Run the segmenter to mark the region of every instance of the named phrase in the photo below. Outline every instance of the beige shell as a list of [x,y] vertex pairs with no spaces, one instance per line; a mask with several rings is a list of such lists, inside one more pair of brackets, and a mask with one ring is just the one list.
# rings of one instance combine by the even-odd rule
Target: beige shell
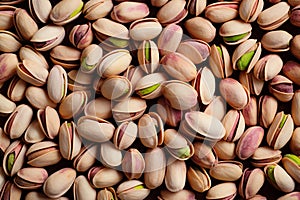
[[43,109],[47,107],[45,106],[50,106],[53,108],[55,108],[57,104],[52,101],[51,100],[48,95],[46,90],[40,87],[33,86],[29,86],[26,90],[25,94],[26,98],[33,107],[39,109]]
[[273,148],[266,146],[262,146],[258,148],[257,148],[251,158],[251,164],[255,167],[263,167],[269,164],[274,163],[278,163],[280,162],[282,157],[281,152],[280,150],[274,150]]
[[73,195],[74,199],[78,200],[91,199],[96,199],[97,192],[96,191],[90,184],[85,176],[81,175],[75,179],[73,187]]
[[232,1],[228,2],[224,1],[225,2],[217,2],[209,4],[205,9],[205,17],[209,19],[211,21],[215,23],[223,23],[227,21],[229,21],[237,17],[238,15],[238,9],[239,7],[238,2]]
[[226,133],[224,137],[222,138],[226,141],[230,142],[234,142],[238,140],[240,138],[243,133],[245,129],[245,120],[243,115],[241,111],[239,111],[231,109],[227,112],[222,121],[222,123],[225,129],[226,129]]
[[272,122],[277,112],[278,103],[276,99],[273,97],[268,95],[264,95],[260,97],[258,104],[258,118],[260,125],[266,128],[268,128]]
[[54,139],[58,134],[60,125],[60,119],[58,114],[56,110],[53,108],[49,106],[48,106],[44,109],[39,109],[37,112],[37,117],[40,127],[46,136],[47,137],[50,139]]
[[111,109],[112,103],[111,101],[102,97],[99,97],[92,100],[85,106],[84,110],[84,114],[87,116],[95,116],[99,118],[106,119],[108,119],[112,117],[112,113]]
[[124,157],[122,161],[122,170],[126,177],[130,180],[135,179],[139,179],[142,175],[145,169],[145,161],[143,156],[139,151],[139,150],[134,148],[130,148],[130,149],[126,151]]
[[209,58],[209,61],[210,67],[212,71],[217,78],[225,78],[231,76],[231,75],[233,72],[232,64],[231,61],[230,56],[225,46],[221,44],[220,45],[219,47],[222,52],[222,54],[221,56],[215,44],[211,46],[211,50]]
[[246,22],[248,22],[250,23],[255,21],[260,13],[262,12],[264,5],[264,1],[262,0],[244,0],[246,1],[242,1],[239,7],[239,14],[241,18],[242,19]]
[[194,190],[198,192],[204,192],[211,188],[211,179],[206,170],[201,167],[199,168],[190,166],[187,172],[187,178],[189,183]]
[[271,52],[284,52],[289,50],[290,48],[289,44],[293,37],[291,34],[285,31],[281,30],[276,30],[274,31],[270,31],[264,34],[261,40],[262,46],[267,50]]
[[174,0],[176,1],[170,1],[160,8],[158,12],[157,13],[157,17],[159,21],[162,25],[167,25],[173,23],[177,23],[181,21],[187,16],[188,12],[185,8],[187,2],[179,0]]
[[119,4],[114,6],[110,16],[111,16],[112,19],[123,24],[132,22],[133,21],[140,19],[142,19],[149,15],[150,12],[148,7],[147,4],[140,2],[136,2],[124,1],[126,2],[122,2]]
[[92,144],[87,145],[82,147],[80,151],[73,161],[73,166],[76,171],[80,172],[84,172],[88,170],[93,166],[96,161],[96,156],[98,152],[98,146],[92,143]]
[[268,55],[263,57],[259,60],[257,62],[254,67],[253,73],[256,78],[261,80],[268,81],[272,79],[277,75],[279,74],[283,66],[283,62],[281,58],[278,55],[274,54],[270,54]]
[[13,27],[13,18],[14,12],[16,8],[17,7],[6,5],[1,5],[0,8],[0,29],[3,30],[8,30]]
[[27,45],[24,46],[22,46],[19,51],[19,56],[21,60],[32,60],[39,64],[41,66],[48,70],[49,66],[45,58],[41,53],[31,46]]
[[284,76],[280,75],[276,75],[269,83],[269,92],[274,95],[274,97],[278,100],[282,102],[287,102],[291,100],[292,100],[294,94],[293,87],[293,82]]
[[131,83],[126,77],[122,76],[110,76],[110,77],[104,80],[101,87],[101,93],[103,96],[104,97],[110,100],[118,100],[118,101],[129,97],[132,92],[132,87]]
[[290,141],[290,145],[289,145],[292,152],[297,155],[300,155],[300,143],[297,141],[299,141],[300,131],[299,133],[300,128],[295,128],[291,139]]
[[10,53],[16,52],[20,49],[22,45],[18,36],[13,33],[8,31],[0,30],[0,50],[1,52]]
[[115,168],[120,165],[121,165],[123,157],[122,152],[114,146],[114,144],[108,141],[109,142],[102,143],[100,149],[100,160],[103,165],[110,168]]
[[237,187],[236,187],[235,183],[231,182],[224,182],[226,183],[221,183],[216,185],[209,189],[206,195],[206,199],[210,200],[216,199],[220,199],[225,198],[229,200],[233,200],[236,195],[237,191]]
[[32,37],[38,30],[38,26],[36,23],[27,12],[25,9],[17,8],[14,13],[14,23],[16,31],[20,37],[27,41],[29,41]]
[[37,119],[34,119],[29,125],[24,134],[24,141],[27,143],[36,143],[40,142],[45,139],[46,136],[45,135],[41,129]]
[[60,65],[63,67],[67,69],[71,69],[76,68],[78,67],[80,62],[79,62],[81,54],[81,51],[72,47],[63,45],[58,45],[51,50],[50,54],[50,58],[54,65]]
[[252,32],[252,28],[251,24],[245,22],[241,20],[231,20],[227,22],[223,23],[219,30],[219,35],[224,38],[225,37],[230,37],[242,34],[248,33],[246,36],[239,40],[234,42],[229,42],[224,40],[225,43],[229,45],[235,45],[245,41],[246,40],[250,37]]
[[52,9],[52,6],[50,0],[29,0],[29,7],[31,15],[36,20],[34,21],[39,21],[43,23],[45,23],[49,20],[49,16]]
[[[138,49],[138,53],[137,54],[139,63],[141,68],[147,73],[152,73],[156,71],[159,65],[159,51],[157,46],[156,43],[150,40],[148,41],[144,40],[141,44]],[[147,41],[150,46],[150,60],[147,60],[146,55],[146,47]]]
[[116,148],[122,150],[126,149],[132,145],[132,144],[135,140],[137,136],[138,129],[137,125],[133,122],[130,122],[126,121],[122,123],[116,128],[116,129],[114,133],[113,140],[114,144]]
[[214,165],[209,171],[210,176],[218,180],[225,181],[235,181],[239,179],[242,176],[243,172],[243,165],[241,162],[237,161],[220,161]]
[[67,87],[68,81],[67,74],[64,68],[58,65],[54,65],[50,71],[47,81],[47,90],[49,98],[54,102],[57,103],[61,102],[65,97],[67,93]]
[[[81,13],[82,8],[84,3],[80,0],[65,0],[59,2],[53,7],[49,16],[53,23],[59,25],[64,25],[78,18]],[[78,12],[75,15],[74,11]],[[80,10],[77,9],[80,8]]]
[[129,30],[130,38],[131,38],[136,41],[151,40],[158,36],[161,32],[162,31],[162,27],[157,18],[143,18],[145,19],[140,19],[133,22],[131,24],[129,28]]
[[[172,192],[177,192],[183,189],[185,185],[187,169],[185,161],[179,160],[173,159],[175,158],[170,157],[167,162],[166,172],[164,181],[167,189]],[[176,176],[173,175],[176,174]]]

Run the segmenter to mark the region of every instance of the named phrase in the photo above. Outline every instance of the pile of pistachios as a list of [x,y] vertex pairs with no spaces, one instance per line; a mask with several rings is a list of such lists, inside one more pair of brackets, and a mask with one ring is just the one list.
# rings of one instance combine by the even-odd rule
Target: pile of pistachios
[[300,26],[300,0],[268,0],[215,1],[195,0],[0,0],[0,165],[0,200],[65,200],[69,199],[80,200],[193,200],[197,199],[219,200],[248,199],[254,200],[277,199],[281,200],[300,199],[300,127],[300,81],[300,35],[295,34]]

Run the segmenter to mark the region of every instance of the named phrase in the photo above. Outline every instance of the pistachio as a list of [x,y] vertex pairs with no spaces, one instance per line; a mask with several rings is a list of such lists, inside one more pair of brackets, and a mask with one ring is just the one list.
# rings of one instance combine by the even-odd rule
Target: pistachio
[[223,37],[224,42],[229,45],[235,45],[243,42],[247,40],[251,35],[252,28],[250,24],[245,22],[241,20],[231,20],[227,22],[223,23],[219,30],[219,34],[222,38]]
[[217,157],[222,160],[232,160],[236,157],[235,152],[236,144],[233,142],[229,142],[222,140],[220,140],[215,144],[213,148],[216,153]]
[[40,125],[37,119],[34,119],[29,125],[24,134],[24,141],[31,144],[33,143],[37,143],[43,141],[46,137],[40,126]]
[[117,199],[117,195],[114,188],[110,187],[108,188],[104,188],[104,189],[99,191],[97,195],[97,200],[113,200]]
[[282,159],[283,166],[287,172],[295,181],[299,183],[300,181],[299,171],[300,169],[299,167],[300,163],[300,158],[297,156],[293,154],[286,154]]
[[211,168],[214,164],[218,162],[218,158],[213,148],[204,143],[196,142],[195,141],[194,146],[195,152],[192,158],[192,160],[193,162],[201,167],[207,168]]
[[300,85],[300,82],[297,77],[299,76],[300,69],[298,68],[300,67],[299,63],[298,63],[294,61],[287,61],[283,66],[282,70],[284,75],[286,76],[295,83],[295,84]]
[[[185,185],[186,179],[186,173],[187,171],[186,164],[184,161],[178,160],[173,159],[172,157],[168,159],[167,164],[165,178],[165,184],[167,189],[172,192],[177,192],[183,189]],[[173,175],[176,173],[176,176]]]
[[290,141],[290,148],[293,153],[297,155],[300,155],[299,151],[300,147],[298,140],[300,135],[299,132],[300,134],[299,130],[300,130],[299,128],[295,128],[293,132],[292,137]]
[[221,78],[225,78],[229,76],[233,73],[233,70],[231,62],[230,56],[225,46],[222,45],[218,46],[214,44],[214,45],[211,46],[211,54],[209,58],[209,63],[212,71],[216,77]]
[[136,20],[141,19],[147,16],[150,12],[148,7],[147,4],[138,2],[127,2],[125,1],[113,7],[113,9],[111,13],[111,18],[116,21],[123,23],[128,23]]
[[113,7],[113,3],[112,0],[89,0],[91,1],[87,1],[84,5],[83,12],[85,18],[89,20],[96,20],[103,17],[107,16]]
[[269,164],[274,163],[279,163],[282,157],[281,152],[280,150],[275,150],[270,147],[264,146],[260,146],[262,147],[257,148],[252,156],[251,164],[256,167],[263,167]]
[[214,178],[218,180],[227,181],[235,181],[239,179],[242,176],[243,172],[243,165],[241,162],[235,161],[219,161],[219,162],[215,164],[212,168],[210,168],[209,174]]
[[233,110],[229,110],[224,117],[222,121],[222,123],[224,127],[226,130],[225,136],[222,138],[226,141],[230,142],[234,142],[238,140],[241,136],[243,133],[245,129],[245,120],[243,115],[241,111]]
[[198,192],[204,192],[211,188],[211,180],[206,170],[201,167],[199,168],[190,166],[187,173],[187,178],[189,183],[194,190]]
[[138,129],[137,125],[133,122],[122,122],[115,131],[113,139],[114,144],[116,148],[121,150],[126,149],[135,141],[137,135]]
[[[21,79],[17,76],[14,76],[10,83],[8,88],[7,90],[7,94],[8,98],[15,102],[17,102],[23,100],[25,96],[25,92],[27,88],[27,83]],[[10,103],[8,102],[7,102],[8,104]]]
[[0,69],[2,72],[0,76],[0,83],[3,83],[15,75],[16,73],[18,61],[18,59],[16,55],[12,53],[4,53],[0,55]]
[[59,116],[56,110],[53,108],[49,106],[48,106],[44,109],[42,109],[38,110],[37,114],[37,118],[41,129],[46,136],[47,137],[50,139],[54,139],[58,134],[60,125],[60,121]]
[[130,181],[126,181],[120,184],[117,189],[117,193],[118,197],[122,200],[140,200],[144,199],[150,194],[150,190],[144,186],[144,183],[138,180],[128,180]]
[[257,19],[258,15],[262,12],[264,4],[264,1],[260,0],[248,0],[241,2],[241,3],[239,7],[239,14],[241,18],[242,19],[246,22],[253,22]]
[[21,60],[32,60],[37,63],[40,63],[38,64],[46,69],[50,68],[45,58],[41,52],[40,52],[31,46],[27,45],[21,47],[19,52],[19,56]]
[[145,162],[143,157],[141,153],[136,149],[131,148],[126,152],[122,161],[122,169],[124,173],[129,180],[133,179],[137,179],[141,177],[144,171],[145,167]]
[[8,115],[12,113],[15,109],[16,108],[16,104],[12,101],[7,98],[1,94],[0,95],[0,103],[1,101],[0,107],[0,111],[1,115]]
[[253,73],[256,78],[261,80],[268,81],[274,78],[281,70],[283,65],[283,61],[282,60],[278,55],[274,54],[270,54],[262,58],[256,63],[254,68]]
[[73,1],[67,0],[63,1],[62,1],[56,4],[51,11],[50,15],[50,19],[52,20],[54,24],[60,25],[64,25],[76,19],[81,13],[84,3],[80,0]]
[[73,187],[73,195],[74,199],[79,200],[84,200],[82,199],[91,200],[95,200],[96,198],[96,190],[92,188],[92,187],[89,183],[86,177],[82,175],[80,175],[75,179]]
[[101,47],[95,44],[92,44],[83,49],[83,50],[81,54],[80,61],[81,61],[80,70],[83,72],[88,73],[92,73],[95,69],[97,64],[101,58],[103,54],[103,51]]
[[238,15],[238,10],[239,6],[237,2],[232,1],[230,2],[217,2],[209,4],[205,9],[205,17],[209,19],[211,21],[215,23],[223,23],[227,21],[229,21],[237,17]]
[[72,47],[62,45],[58,45],[51,50],[50,54],[50,58],[52,62],[56,65],[60,65],[65,68],[70,69],[72,69],[79,66],[79,62],[81,53],[82,52]]
[[106,98],[110,100],[121,100],[129,97],[130,93],[131,95],[132,87],[131,83],[126,77],[122,76],[110,76],[110,77],[104,80],[101,87],[101,94]]
[[42,88],[34,86],[30,86],[26,89],[25,94],[26,98],[31,105],[35,108],[40,109],[44,109],[48,106],[50,106],[53,108],[55,108],[57,104],[52,101],[49,97],[46,90]]
[[13,27],[13,18],[14,12],[16,8],[17,7],[6,5],[8,6],[4,5],[1,5],[0,8],[0,18],[1,20],[0,25],[0,29],[3,30],[8,30]]
[[181,190],[177,192],[171,192],[167,190],[162,190],[160,193],[160,197],[159,195],[158,200],[167,200],[180,199],[184,199],[191,200],[195,199],[195,195],[194,192],[193,192],[189,190],[184,189],[182,190]]
[[17,8],[14,13],[14,24],[17,32],[19,36],[25,40],[30,40],[34,34],[38,31],[38,27],[36,23],[30,16],[25,9],[23,9]]
[[36,189],[42,187],[43,184],[48,177],[48,175],[47,171],[43,168],[37,168],[27,167],[29,168],[24,168],[20,169],[17,173],[17,175],[14,179],[15,184],[22,189]]
[[114,146],[114,144],[110,142],[104,142],[106,143],[102,143],[100,149],[100,160],[103,165],[110,168],[116,168],[117,166],[121,165],[122,161],[122,152]]
[[79,172],[84,172],[90,169],[96,161],[97,147],[98,149],[97,145],[93,144],[90,144],[86,146],[83,146],[78,154],[74,159],[73,164],[74,169]]
[[108,119],[112,117],[111,106],[111,101],[108,100],[102,97],[99,97],[92,100],[85,106],[84,110],[84,114],[87,116],[95,116],[99,118],[106,119]]
[[123,177],[123,175],[121,172],[111,168],[101,167],[91,167],[88,173],[88,178],[93,187],[97,188],[101,188],[110,187],[115,185],[121,181]]
[[274,97],[266,95],[264,95],[260,97],[258,105],[258,118],[260,125],[266,128],[270,126],[275,116],[277,111],[278,103]]
[[279,30],[275,30],[277,31],[271,31],[264,34],[261,40],[262,46],[267,50],[273,52],[281,52],[288,51],[290,48],[289,44],[293,37],[291,34],[285,31]]
[[143,18],[145,19],[140,19],[133,22],[131,24],[129,28],[129,33],[131,38],[136,41],[151,40],[158,36],[161,32],[162,31],[162,27],[157,18]]
[[177,23],[181,21],[187,16],[188,12],[185,8],[187,2],[179,0],[174,0],[176,1],[170,1],[160,8],[158,12],[157,13],[157,17],[159,21],[162,25],[167,25],[173,23]]
[[88,24],[77,25],[73,27],[69,35],[69,39],[73,46],[80,49],[84,49],[85,48],[91,44],[93,40],[93,35],[92,30],[91,23],[86,23]]
[[5,198],[9,200],[21,200],[22,190],[15,185],[15,184],[10,181],[6,181],[2,188],[1,192],[0,193],[0,198]]
[[22,45],[21,46],[20,40],[17,35],[16,35],[13,33],[8,31],[0,30],[0,50],[1,52],[10,53],[16,52],[20,49]]
[[234,199],[236,195],[237,191],[236,185],[232,182],[224,182],[226,183],[221,183],[216,185],[209,189],[206,195],[206,199],[210,200],[211,199],[222,199],[222,198],[230,200]]
[[176,51],[182,54],[188,58],[195,64],[199,64],[205,61],[209,55],[211,50],[210,46],[205,42],[201,40],[192,39],[181,41]]
[[52,6],[50,0],[29,0],[29,7],[31,15],[35,20],[35,21],[45,23],[49,20],[49,16],[52,9]]

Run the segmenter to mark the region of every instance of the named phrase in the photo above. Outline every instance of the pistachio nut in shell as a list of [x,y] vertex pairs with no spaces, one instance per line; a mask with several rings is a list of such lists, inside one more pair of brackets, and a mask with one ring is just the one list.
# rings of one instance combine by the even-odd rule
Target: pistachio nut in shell
[[84,110],[84,114],[87,116],[95,116],[99,118],[106,119],[111,118],[112,116],[111,105],[111,101],[108,100],[103,97],[99,97],[89,101],[89,103],[85,106]]
[[85,176],[81,175],[75,179],[73,187],[73,196],[75,200],[95,200],[96,198],[97,193],[95,189],[93,188],[92,187]]
[[42,51],[47,51],[53,48],[58,45],[62,42],[65,35],[65,31],[64,27],[55,25],[46,25],[38,30],[33,36],[30,41],[37,50]]
[[279,150],[275,150],[272,148],[268,146],[261,146],[256,149],[254,153],[251,157],[251,164],[255,167],[263,167],[272,163],[278,163],[280,162],[282,158],[281,151]]
[[63,0],[65,1],[61,1],[55,5],[51,11],[50,16],[50,18],[54,24],[59,25],[64,25],[78,18],[82,11],[83,5],[84,5],[83,1],[79,0],[74,0],[76,1],[70,0]]
[[101,190],[97,193],[97,200],[106,200],[117,199],[117,195],[115,189],[112,187],[107,187],[109,188],[105,188]]
[[290,143],[289,145],[292,152],[297,155],[300,155],[300,143],[298,142],[300,137],[300,128],[295,128],[293,132],[293,134],[291,138]]
[[52,101],[49,97],[46,90],[40,87],[33,86],[29,86],[26,90],[25,92],[25,96],[28,101],[31,105],[33,107],[37,109],[44,109],[47,107],[45,106],[50,106],[53,108],[54,108],[58,105]]
[[58,65],[54,65],[50,71],[49,74],[47,81],[47,92],[49,97],[54,103],[58,103],[62,101],[65,97],[67,93],[67,87],[68,81],[67,74],[65,70],[62,66]]
[[183,29],[178,25],[173,23],[168,25],[167,25],[160,34],[157,41],[157,45],[160,53],[162,56],[167,54],[171,52],[175,52],[178,47],[183,35]]
[[21,169],[24,163],[25,159],[25,155],[27,148],[27,146],[20,141],[18,140],[16,140],[10,144],[5,151],[3,158],[3,164],[2,162],[3,169],[6,175],[9,176],[14,176],[17,172],[17,171]]
[[49,20],[50,13],[52,9],[52,6],[50,0],[29,0],[29,9],[32,17],[34,18],[36,22],[40,22],[45,23]]
[[12,77],[16,74],[16,72],[18,61],[17,55],[12,53],[2,53],[0,56],[0,69],[2,72],[0,75],[0,83],[3,83]]
[[190,85],[185,82],[177,80],[172,80],[174,81],[168,81],[164,82],[164,84],[162,88],[162,93],[163,95],[167,100],[170,104],[172,108],[180,110],[186,110],[191,108],[197,105],[198,101],[197,99],[198,95],[196,90]]
[[145,169],[145,161],[143,156],[139,151],[138,149],[131,148],[127,151],[126,152],[122,161],[122,170],[126,176],[129,180],[133,179],[137,179],[141,177]]
[[256,97],[252,96],[251,95],[249,103],[242,111],[242,113],[245,119],[245,124],[248,126],[252,126],[257,125],[257,101]]
[[88,73],[92,73],[95,69],[97,64],[102,57],[103,55],[103,50],[100,46],[95,44],[92,44],[83,49],[82,53],[81,51],[80,63],[81,61],[80,70],[83,72]]
[[172,127],[176,127],[180,123],[183,116],[183,111],[172,108],[171,106],[165,98],[161,97],[162,98],[159,98],[157,106],[156,111],[160,116],[162,118],[163,122]]
[[49,66],[47,61],[46,60],[46,59],[42,53],[34,48],[34,47],[27,45],[23,46],[22,46],[19,51],[19,56],[20,60],[32,60],[38,63],[43,67],[46,69],[49,69]]
[[218,180],[227,181],[235,181],[239,179],[242,176],[243,172],[243,165],[241,162],[237,161],[220,161],[214,165],[209,171],[210,176]]
[[298,112],[297,111],[300,105],[300,99],[298,98],[300,98],[299,94],[300,96],[300,91],[298,90],[296,90],[292,100],[291,113],[293,120],[295,125],[300,125],[300,116]]
[[37,118],[40,126],[45,135],[50,139],[54,139],[58,134],[60,125],[60,119],[58,114],[56,110],[53,108],[49,106],[48,106],[44,109],[39,109],[37,112]]
[[145,19],[140,19],[133,22],[131,24],[129,28],[129,32],[130,38],[136,41],[151,40],[158,36],[161,32],[162,30],[162,26],[159,22],[157,18],[143,18]]
[[264,135],[264,130],[262,127],[258,126],[253,126],[246,129],[246,130],[241,137],[237,144],[236,149],[236,153],[238,157],[242,160],[245,160],[253,155],[255,151],[260,145],[263,139]]
[[248,73],[245,71],[241,71],[239,75],[239,82],[250,91],[250,94],[257,96],[261,94],[264,86],[265,81],[259,79],[255,77],[253,72]]
[[223,97],[230,106],[235,109],[240,110],[244,108],[249,102],[250,96],[249,91],[236,80],[231,78],[225,78],[220,81],[219,86],[220,92]]
[[300,82],[298,78],[300,75],[300,64],[297,62],[290,60],[288,61],[284,64],[284,65],[282,69],[284,75],[294,82],[295,84],[300,85]]
[[44,168],[40,168],[26,167],[28,168],[23,168],[18,171],[16,176],[14,179],[14,183],[19,187],[23,189],[35,189],[40,188],[48,177],[48,173]]
[[125,24],[125,23],[129,23],[136,20],[144,18],[150,14],[149,8],[146,3],[138,2],[124,1],[126,2],[122,2],[119,4],[114,6],[110,15],[112,19],[118,22]]
[[7,180],[3,186],[1,191],[0,192],[0,197],[1,199],[14,200],[21,200],[22,192],[23,191],[12,182],[8,180]]
[[230,142],[234,142],[238,140],[241,136],[243,133],[245,129],[245,119],[241,111],[239,111],[231,109],[231,110],[228,111],[222,120],[222,123],[226,131],[225,136],[222,138],[226,141]]
[[24,138],[23,136],[25,142],[30,144],[35,143],[37,143],[43,141],[46,137],[44,133],[40,127],[39,123],[37,119],[34,119],[29,125],[24,134]]
[[277,75],[278,75],[281,70],[283,65],[283,61],[282,60],[278,55],[274,54],[270,54],[263,57],[255,64],[254,68],[253,73],[256,78],[261,80],[268,81],[272,79]]
[[199,142],[195,142],[194,145],[195,152],[192,158],[192,160],[193,162],[201,167],[208,168],[208,169],[212,167],[214,164],[218,162],[218,158],[213,148],[204,143]]
[[90,45],[91,44],[93,40],[93,36],[91,23],[86,23],[88,24],[83,24],[74,26],[71,31],[69,35],[69,39],[73,46],[79,49],[83,49]]
[[300,46],[300,35],[295,35],[291,41],[290,45],[291,53],[299,60],[300,60],[300,56],[299,52]]
[[116,169],[103,167],[104,166],[98,167],[91,167],[88,173],[88,178],[92,186],[96,188],[102,188],[109,187],[113,186],[117,184],[122,180],[123,176],[122,172],[121,172],[117,170]]
[[14,12],[16,8],[17,7],[6,5],[1,5],[0,8],[0,26],[1,30],[8,30],[13,27],[13,18]]
[[297,156],[293,154],[286,154],[282,159],[283,166],[284,168],[287,172],[295,181],[299,183],[300,181],[299,171],[300,169],[300,158]]
[[16,139],[22,136],[25,131],[29,125],[33,116],[33,111],[31,107],[25,104],[21,104],[15,108],[14,112],[11,113],[11,114],[5,123],[4,128],[5,133],[12,139]]
[[38,30],[38,26],[36,23],[27,12],[25,9],[17,8],[14,13],[14,17],[13,18],[16,31],[20,37],[27,41],[29,41],[32,37]]
[[18,77],[19,76],[15,76],[12,78],[7,90],[7,97],[11,100],[15,102],[17,102],[23,100],[25,96],[25,94],[27,87],[27,83],[23,80]]
[[6,97],[4,95],[0,94],[0,103],[1,101],[0,108],[0,114],[6,116],[4,115],[8,115],[10,114],[15,110],[16,106],[15,102],[12,101]]
[[247,23],[241,20],[231,20],[222,24],[219,30],[219,35],[222,37],[225,44],[232,45],[240,44],[241,43],[248,39],[251,35],[252,31],[252,27],[250,23]]
[[231,76],[231,75],[233,72],[233,70],[231,60],[228,51],[224,45],[220,44],[220,46],[218,46],[215,44],[214,43],[211,47],[211,53],[210,51],[209,61],[210,67],[212,71],[217,78],[225,78]]
[[0,30],[0,51],[6,53],[11,53],[16,52],[20,49],[22,45],[21,45],[19,37],[13,33],[8,31]]
[[157,46],[154,41],[148,40],[144,40],[141,44],[138,49],[138,60],[141,67],[146,73],[151,73],[155,72],[159,65],[159,51]]
[[204,192],[208,190],[211,186],[211,181],[210,177],[206,171],[206,170],[201,167],[198,167],[190,166],[187,172],[187,178],[189,183],[193,189],[194,190],[198,192]]
[[131,95],[132,91],[132,87],[131,83],[126,77],[122,76],[111,76],[106,79],[103,82],[101,86],[101,94],[106,98],[113,101],[116,100],[116,101],[121,100],[127,98]]
[[260,13],[262,12],[264,5],[264,1],[262,0],[246,0],[242,2],[241,3],[239,7],[239,15],[241,18],[243,20],[250,23],[255,21]]
[[169,200],[180,199],[193,200],[195,199],[195,195],[193,191],[184,189],[177,192],[171,192],[167,190],[161,190],[160,194],[161,195],[157,197],[158,199],[159,200]]
[[80,62],[79,62],[81,54],[81,51],[72,47],[63,45],[58,45],[51,50],[50,54],[50,58],[54,65],[60,65],[63,67],[67,69],[72,69],[78,67]]
[[219,140],[213,147],[216,154],[219,159],[224,160],[234,160],[234,159],[236,156],[235,152],[236,144],[233,142],[228,142],[223,140]]
[[289,33],[285,31],[281,30],[277,30],[273,31],[270,31],[264,34],[261,40],[262,46],[267,50],[271,52],[284,52],[289,50],[290,48],[290,41],[292,40],[293,36]]
[[215,117],[221,121],[225,115],[227,110],[226,103],[224,99],[220,96],[215,96],[210,103],[205,107],[204,112],[205,113],[209,115],[211,115]]
[[229,1],[231,2],[217,2],[209,4],[205,9],[205,17],[211,21],[215,23],[223,23],[227,21],[229,21],[237,17],[239,13],[238,14],[238,10],[239,6],[238,3],[234,1]]
[[291,192],[282,196],[277,199],[279,200],[298,200],[300,197],[300,192],[294,191],[296,192]]
[[92,143],[92,144],[82,146],[81,150],[80,151],[73,161],[73,166],[76,171],[80,172],[84,172],[88,170],[93,166],[96,161],[96,157],[98,152],[98,145],[96,145]]
[[264,172],[269,182],[274,188],[286,193],[291,192],[293,191],[295,187],[295,183],[293,179],[290,176],[280,165],[275,164],[271,164],[264,167]]
[[186,20],[186,22],[184,24],[185,27],[187,31],[192,38],[202,40],[208,43],[212,41],[215,38],[216,34],[216,29],[210,21],[202,17],[196,17]]
[[264,30],[273,30],[281,26],[283,23],[289,19],[289,15],[290,5],[286,2],[280,2],[264,10],[258,15],[257,22],[260,28]]
[[102,143],[100,147],[100,160],[103,165],[110,168],[115,168],[121,165],[123,156],[121,151],[120,150],[116,148],[112,142],[108,141],[109,142]]
[[138,129],[137,125],[133,122],[129,121],[130,122],[127,121],[123,122],[116,128],[114,133],[113,140],[114,144],[117,149],[122,150],[126,149],[132,145],[132,144],[135,140],[137,136]]
[[[71,187],[76,177],[76,172],[74,169],[70,168],[63,168],[55,172],[48,177],[44,183],[43,187],[43,191],[48,197],[52,198],[56,198],[60,197],[66,193]],[[60,184],[58,185],[57,183],[59,182]]]
[[209,189],[206,195],[206,199],[210,200],[211,199],[224,199],[233,200],[235,197],[237,192],[237,188],[235,184],[236,183],[230,182],[224,182],[226,183],[221,183],[214,186]]
[[[166,172],[164,181],[167,189],[172,192],[177,192],[183,189],[185,185],[187,169],[185,161],[175,159],[171,157],[167,160]],[[176,174],[176,176],[173,175]]]
[[165,26],[166,25],[173,23],[178,23],[184,19],[187,16],[188,12],[186,9],[186,2],[181,0],[176,0],[174,1],[170,1],[160,8],[156,16],[160,23]]
[[240,181],[238,191],[241,196],[246,199],[248,199],[254,197],[258,192],[263,185],[265,180],[264,172],[259,168],[253,168],[255,169],[247,168],[246,168],[243,173],[242,177]]
[[96,20],[103,17],[107,16],[112,9],[113,8],[113,4],[112,0],[89,0],[91,1],[87,1],[84,5],[83,12],[85,18],[89,20]]
[[146,198],[150,193],[150,190],[144,186],[144,183],[138,180],[127,180],[129,181],[125,181],[118,186],[117,189],[117,196],[122,200],[142,200]]
[[208,1],[194,0],[189,0],[187,4],[187,8],[190,14],[197,16],[201,14],[204,10],[206,8],[207,2]]
[[264,95],[259,98],[258,107],[258,116],[259,124],[263,127],[268,128],[271,124],[277,112],[278,102],[274,97],[268,95]]

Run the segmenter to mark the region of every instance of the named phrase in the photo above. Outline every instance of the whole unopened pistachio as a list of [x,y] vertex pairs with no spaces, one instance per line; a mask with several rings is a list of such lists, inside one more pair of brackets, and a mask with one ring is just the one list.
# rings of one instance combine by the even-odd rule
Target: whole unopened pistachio
[[238,15],[238,10],[239,6],[237,2],[233,1],[228,2],[224,1],[225,2],[217,2],[209,4],[205,9],[205,17],[209,19],[211,21],[215,23],[223,23],[227,21],[231,20],[237,17]]
[[116,21],[123,23],[128,23],[136,20],[141,19],[147,16],[150,12],[148,7],[147,4],[138,2],[125,1],[113,7],[113,9],[111,13],[111,18]]
[[0,83],[3,83],[9,79],[16,74],[17,67],[18,61],[17,55],[12,53],[2,53],[0,56],[0,69],[2,73],[0,75]]
[[[165,184],[168,190],[172,192],[177,192],[183,189],[185,185],[186,179],[186,171],[187,173],[186,163],[183,161],[177,160],[171,157],[171,158],[168,159],[167,164],[165,178]],[[176,174],[176,176],[173,175]]]

